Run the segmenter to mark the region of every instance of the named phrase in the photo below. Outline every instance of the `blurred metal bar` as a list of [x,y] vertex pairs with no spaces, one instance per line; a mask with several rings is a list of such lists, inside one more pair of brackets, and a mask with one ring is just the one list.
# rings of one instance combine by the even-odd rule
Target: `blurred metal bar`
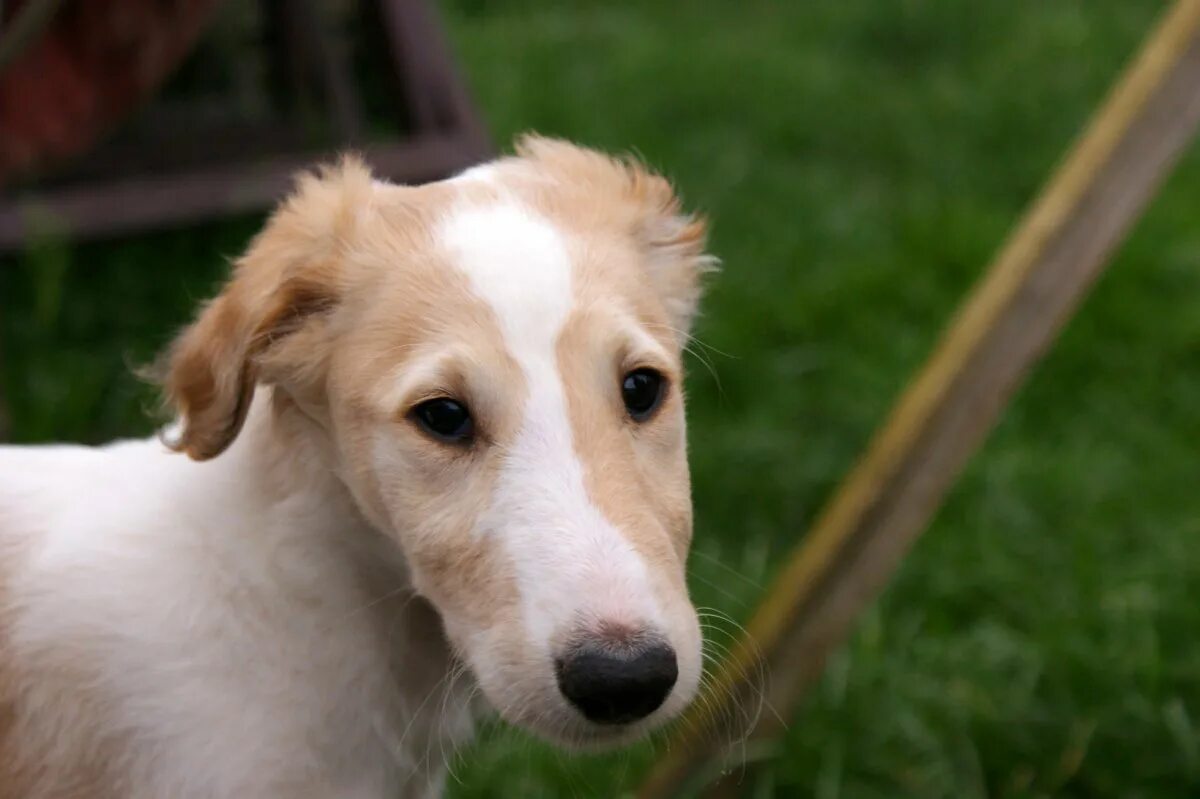
[[462,131],[465,141],[485,150],[490,147],[486,133],[450,56],[450,50],[431,7],[425,3],[407,3],[401,2],[382,2],[380,9],[384,26],[387,32],[396,71],[404,82],[414,115],[413,122],[419,131],[454,130]]
[[[51,220],[55,234],[64,228],[73,236],[86,238],[127,233],[153,226],[169,225],[264,209],[286,194],[296,174],[317,162],[334,158],[334,152],[280,156],[248,164],[233,164],[223,167],[211,166],[159,176],[145,176],[45,191],[26,203],[10,203],[0,207],[0,250],[17,248],[28,234],[38,235],[42,220]],[[439,178],[479,158],[475,142],[454,137],[440,136],[389,145],[363,147],[358,150],[379,175],[402,176],[408,181],[419,182]]]
[[279,50],[280,70],[286,74],[293,98],[310,97],[314,88],[318,89],[329,108],[329,115],[336,138],[346,145],[357,144],[362,138],[366,125],[362,105],[351,69],[341,49],[324,34],[322,15],[310,0],[267,0],[263,7],[283,46]]
[[[53,18],[63,0],[29,0],[22,6],[17,8],[9,25],[0,30],[0,70],[21,54]],[[4,3],[0,1],[0,23],[3,22]]]
[[777,736],[808,688],[820,677],[827,655],[844,641],[860,611],[876,598],[1030,370],[1047,349],[1193,137],[1200,122],[1200,0],[1179,0],[1160,22],[1058,170],[1001,250],[861,458],[782,568],[731,654],[715,675],[707,700],[698,702],[637,794],[643,799],[657,799],[699,789],[718,796],[735,795],[740,774],[719,778],[710,786],[693,784],[708,769],[728,767],[735,750],[717,743],[730,735],[722,725],[739,703],[754,700],[747,692],[762,658],[774,679],[766,695],[775,712],[762,714],[749,737],[760,742]]

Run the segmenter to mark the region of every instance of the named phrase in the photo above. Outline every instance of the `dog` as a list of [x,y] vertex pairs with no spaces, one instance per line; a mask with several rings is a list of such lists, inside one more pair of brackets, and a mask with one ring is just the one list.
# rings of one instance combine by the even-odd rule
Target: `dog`
[[164,354],[160,379],[175,420],[158,437],[101,446],[0,446],[0,799],[172,799],[436,796],[442,790],[443,752],[466,740],[483,711],[565,747],[598,747],[631,741],[677,716],[696,694],[702,666],[700,626],[684,580],[692,527],[681,358],[709,268],[704,220],[684,212],[669,182],[638,162],[531,135],[518,140],[514,154],[429,185],[403,187],[378,180],[353,156],[299,180],[234,267],[230,280]]

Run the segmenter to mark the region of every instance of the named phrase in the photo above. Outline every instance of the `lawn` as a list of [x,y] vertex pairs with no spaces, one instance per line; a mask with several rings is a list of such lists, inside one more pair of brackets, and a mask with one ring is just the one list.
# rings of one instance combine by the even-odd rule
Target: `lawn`
[[[466,72],[497,142],[530,128],[640,155],[674,176],[687,201],[713,218],[712,248],[725,265],[712,285],[688,384],[698,531],[691,568],[696,601],[742,619],[932,344],[953,309],[1148,28],[1162,4],[1148,0],[975,0],[971,2],[728,0],[586,2],[453,0],[444,11]],[[788,731],[741,784],[746,797],[1179,797],[1200,795],[1200,178],[1200,152],[1195,147],[1064,335],[1035,373],[883,598],[864,618]],[[149,395],[127,368],[149,358],[212,289],[257,222],[236,221],[100,245],[50,241],[0,267],[0,337],[12,439],[101,439],[147,432]],[[450,795],[458,797],[616,796],[631,790],[655,753],[652,745],[604,757],[569,757],[493,724],[456,760]]]

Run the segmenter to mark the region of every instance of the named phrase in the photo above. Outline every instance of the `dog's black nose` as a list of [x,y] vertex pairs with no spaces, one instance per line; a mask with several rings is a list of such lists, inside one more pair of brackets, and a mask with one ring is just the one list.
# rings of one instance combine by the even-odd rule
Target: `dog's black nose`
[[581,644],[556,663],[557,681],[562,694],[588,719],[596,723],[614,725],[630,723],[648,716],[662,704],[676,682],[678,672],[675,651],[661,639],[651,639],[628,646],[613,647],[592,643]]

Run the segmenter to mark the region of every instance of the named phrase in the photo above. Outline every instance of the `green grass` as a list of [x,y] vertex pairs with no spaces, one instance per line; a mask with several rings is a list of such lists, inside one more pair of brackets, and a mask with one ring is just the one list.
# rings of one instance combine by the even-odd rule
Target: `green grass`
[[[583,2],[454,0],[445,11],[467,74],[498,142],[531,128],[618,150],[631,148],[676,177],[687,200],[714,218],[712,249],[725,260],[699,329],[717,376],[695,361],[689,381],[697,523],[693,589],[697,601],[744,619],[783,553],[794,544],[933,343],[945,321],[1150,25],[1161,4],[1147,0],[977,0],[973,2],[741,0]],[[1200,153],[1193,151],[992,436],[880,602],[868,614],[764,764],[741,783],[746,797],[1178,797],[1200,795]],[[0,337],[14,439],[100,439],[148,430],[142,410],[149,399],[125,367],[148,358],[210,290],[255,226],[249,220],[101,245],[47,244],[0,269]],[[649,746],[606,757],[567,757],[494,725],[457,760],[451,794],[458,797],[614,796],[630,790],[655,754]]]

